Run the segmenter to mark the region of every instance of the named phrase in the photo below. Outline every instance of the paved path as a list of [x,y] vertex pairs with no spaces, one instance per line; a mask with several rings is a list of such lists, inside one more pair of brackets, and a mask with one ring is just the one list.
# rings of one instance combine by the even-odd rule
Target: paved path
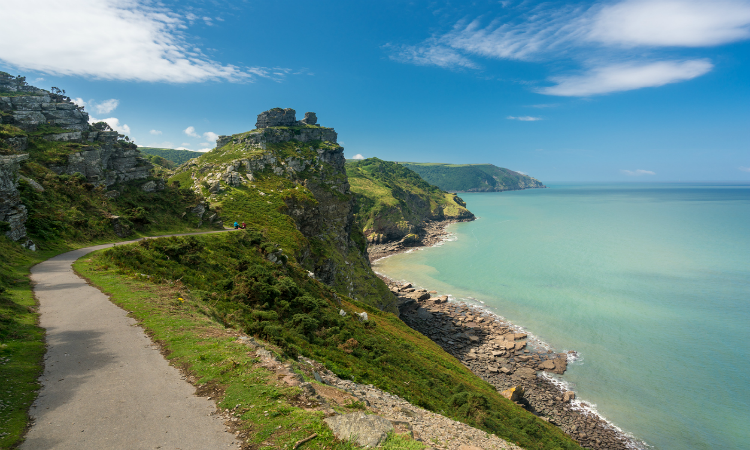
[[197,449],[224,449],[237,446],[234,436],[227,432],[219,417],[212,415],[216,407],[212,401],[194,396],[194,387],[182,379],[178,370],[169,365],[143,331],[127,313],[109,301],[108,297],[73,273],[71,266],[73,262],[86,254],[113,245],[107,244],[73,251],[59,255],[35,266],[31,271],[34,289],[40,305],[40,325],[46,329],[47,350],[40,394],[29,412],[35,421],[20,448],[24,450],[49,449]]

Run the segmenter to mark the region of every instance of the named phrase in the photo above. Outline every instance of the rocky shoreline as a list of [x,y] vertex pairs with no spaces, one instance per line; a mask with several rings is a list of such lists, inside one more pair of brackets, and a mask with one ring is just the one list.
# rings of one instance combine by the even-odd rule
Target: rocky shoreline
[[[379,274],[397,298],[401,319],[408,325],[431,339],[460,361],[474,373],[495,387],[505,396],[544,420],[557,426],[585,448],[614,450],[643,448],[642,444],[631,438],[596,414],[591,406],[576,399],[574,392],[564,390],[549,373],[561,375],[566,371],[569,359],[575,358],[575,352],[557,353],[545,348],[529,345],[528,336],[517,327],[494,314],[478,306],[451,300],[448,295],[436,296],[437,292],[414,288],[410,283],[401,283]],[[449,234],[445,229],[446,223],[432,229],[433,245],[445,240]],[[405,251],[406,247],[387,251],[380,249],[371,253],[371,261]]]
[[412,240],[407,237],[400,240],[381,244],[369,244],[367,249],[368,257],[371,263],[379,259],[389,256],[407,251],[414,248],[423,247],[429,247],[444,242],[450,233],[445,230],[447,226],[454,223],[471,221],[476,219],[472,217],[468,219],[456,219],[426,222],[421,226],[418,240]]

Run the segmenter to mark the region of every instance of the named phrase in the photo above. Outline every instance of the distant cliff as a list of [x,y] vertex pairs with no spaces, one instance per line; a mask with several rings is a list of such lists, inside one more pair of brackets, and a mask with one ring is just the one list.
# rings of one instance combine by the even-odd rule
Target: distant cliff
[[377,158],[371,158],[360,161],[347,161],[347,173],[352,191],[356,196],[356,212],[357,224],[371,244],[381,244],[400,240],[411,235],[416,242],[424,232],[425,225],[432,221],[454,220],[458,221],[471,220],[475,217],[457,195],[445,192],[422,179],[417,173],[400,164],[381,160]]
[[416,172],[428,182],[446,191],[453,192],[491,192],[540,188],[546,187],[538,180],[527,175],[507,169],[498,167],[491,164],[450,164],[401,162],[402,165]]

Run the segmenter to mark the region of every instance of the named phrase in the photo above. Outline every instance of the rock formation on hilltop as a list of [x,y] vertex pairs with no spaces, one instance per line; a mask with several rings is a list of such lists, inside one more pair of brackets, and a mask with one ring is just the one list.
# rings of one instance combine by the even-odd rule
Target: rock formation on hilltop
[[307,112],[303,121],[297,121],[294,109],[273,108],[258,115],[257,128],[248,132],[217,138],[217,148],[180,166],[172,180],[203,195],[220,210],[224,217],[258,227],[282,229],[291,221],[293,228],[277,239],[289,242],[282,248],[318,279],[336,288],[342,293],[385,309],[395,311],[392,297],[383,283],[371,272],[366,255],[366,242],[358,227],[354,226],[354,198],[347,179],[343,149],[337,142],[337,133],[332,129],[318,125],[315,113]]

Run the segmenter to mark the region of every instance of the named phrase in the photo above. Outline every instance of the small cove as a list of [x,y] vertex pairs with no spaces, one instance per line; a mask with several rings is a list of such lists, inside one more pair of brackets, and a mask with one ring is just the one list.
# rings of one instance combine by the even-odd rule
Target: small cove
[[745,425],[750,417],[745,407],[750,401],[746,385],[750,368],[747,346],[750,320],[750,187],[742,185],[666,184],[559,184],[549,189],[461,195],[480,220],[450,226],[457,239],[444,245],[382,259],[373,266],[380,273],[461,298],[475,298],[491,310],[531,332],[558,351],[577,350],[581,356],[564,377],[584,400],[595,404],[600,413],[620,427],[659,449],[704,448],[741,448],[750,437]]

